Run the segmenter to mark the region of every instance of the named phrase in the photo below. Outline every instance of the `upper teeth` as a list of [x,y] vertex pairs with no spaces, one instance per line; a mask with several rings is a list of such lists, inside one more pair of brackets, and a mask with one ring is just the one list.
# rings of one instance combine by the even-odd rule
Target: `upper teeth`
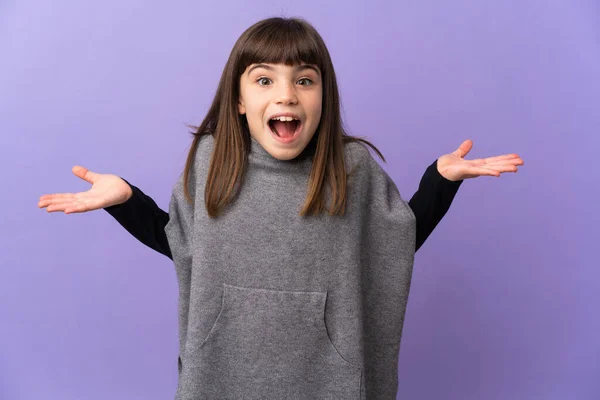
[[286,116],[281,116],[277,117],[271,118],[271,120],[275,120],[286,121],[298,120],[298,118]]

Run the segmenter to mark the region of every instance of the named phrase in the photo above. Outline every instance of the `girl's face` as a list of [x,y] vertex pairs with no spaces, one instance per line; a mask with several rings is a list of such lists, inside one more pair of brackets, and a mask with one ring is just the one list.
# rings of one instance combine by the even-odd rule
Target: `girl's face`
[[251,64],[240,77],[240,96],[238,106],[239,113],[246,115],[251,136],[270,154],[274,157],[281,160],[290,160],[298,156],[308,144],[315,133],[321,117],[322,101],[322,85],[320,72],[316,66],[308,65],[287,66],[283,64]]

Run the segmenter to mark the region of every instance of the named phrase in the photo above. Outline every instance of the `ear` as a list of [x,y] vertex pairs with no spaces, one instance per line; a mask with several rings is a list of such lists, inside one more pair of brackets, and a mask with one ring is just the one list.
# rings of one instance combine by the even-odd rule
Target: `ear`
[[239,114],[244,115],[246,112],[245,106],[242,98],[240,97],[239,101],[238,102],[238,110]]

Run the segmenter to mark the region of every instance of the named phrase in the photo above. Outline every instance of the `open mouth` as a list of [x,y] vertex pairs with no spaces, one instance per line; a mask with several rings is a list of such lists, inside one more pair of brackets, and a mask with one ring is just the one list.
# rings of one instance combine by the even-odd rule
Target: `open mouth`
[[274,117],[268,121],[268,125],[271,131],[275,136],[283,141],[289,141],[295,138],[298,134],[300,132],[302,123],[299,119],[294,117],[283,116],[281,117]]

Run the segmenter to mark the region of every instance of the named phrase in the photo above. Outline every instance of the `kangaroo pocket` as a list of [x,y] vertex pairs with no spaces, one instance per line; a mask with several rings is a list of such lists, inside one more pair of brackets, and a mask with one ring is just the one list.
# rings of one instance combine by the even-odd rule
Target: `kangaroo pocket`
[[201,366],[194,379],[204,393],[230,398],[343,399],[359,398],[362,368],[346,361],[338,352],[329,338],[324,320],[326,297],[326,292],[303,292],[281,291],[238,287],[224,284],[221,310],[211,330],[200,346]]

